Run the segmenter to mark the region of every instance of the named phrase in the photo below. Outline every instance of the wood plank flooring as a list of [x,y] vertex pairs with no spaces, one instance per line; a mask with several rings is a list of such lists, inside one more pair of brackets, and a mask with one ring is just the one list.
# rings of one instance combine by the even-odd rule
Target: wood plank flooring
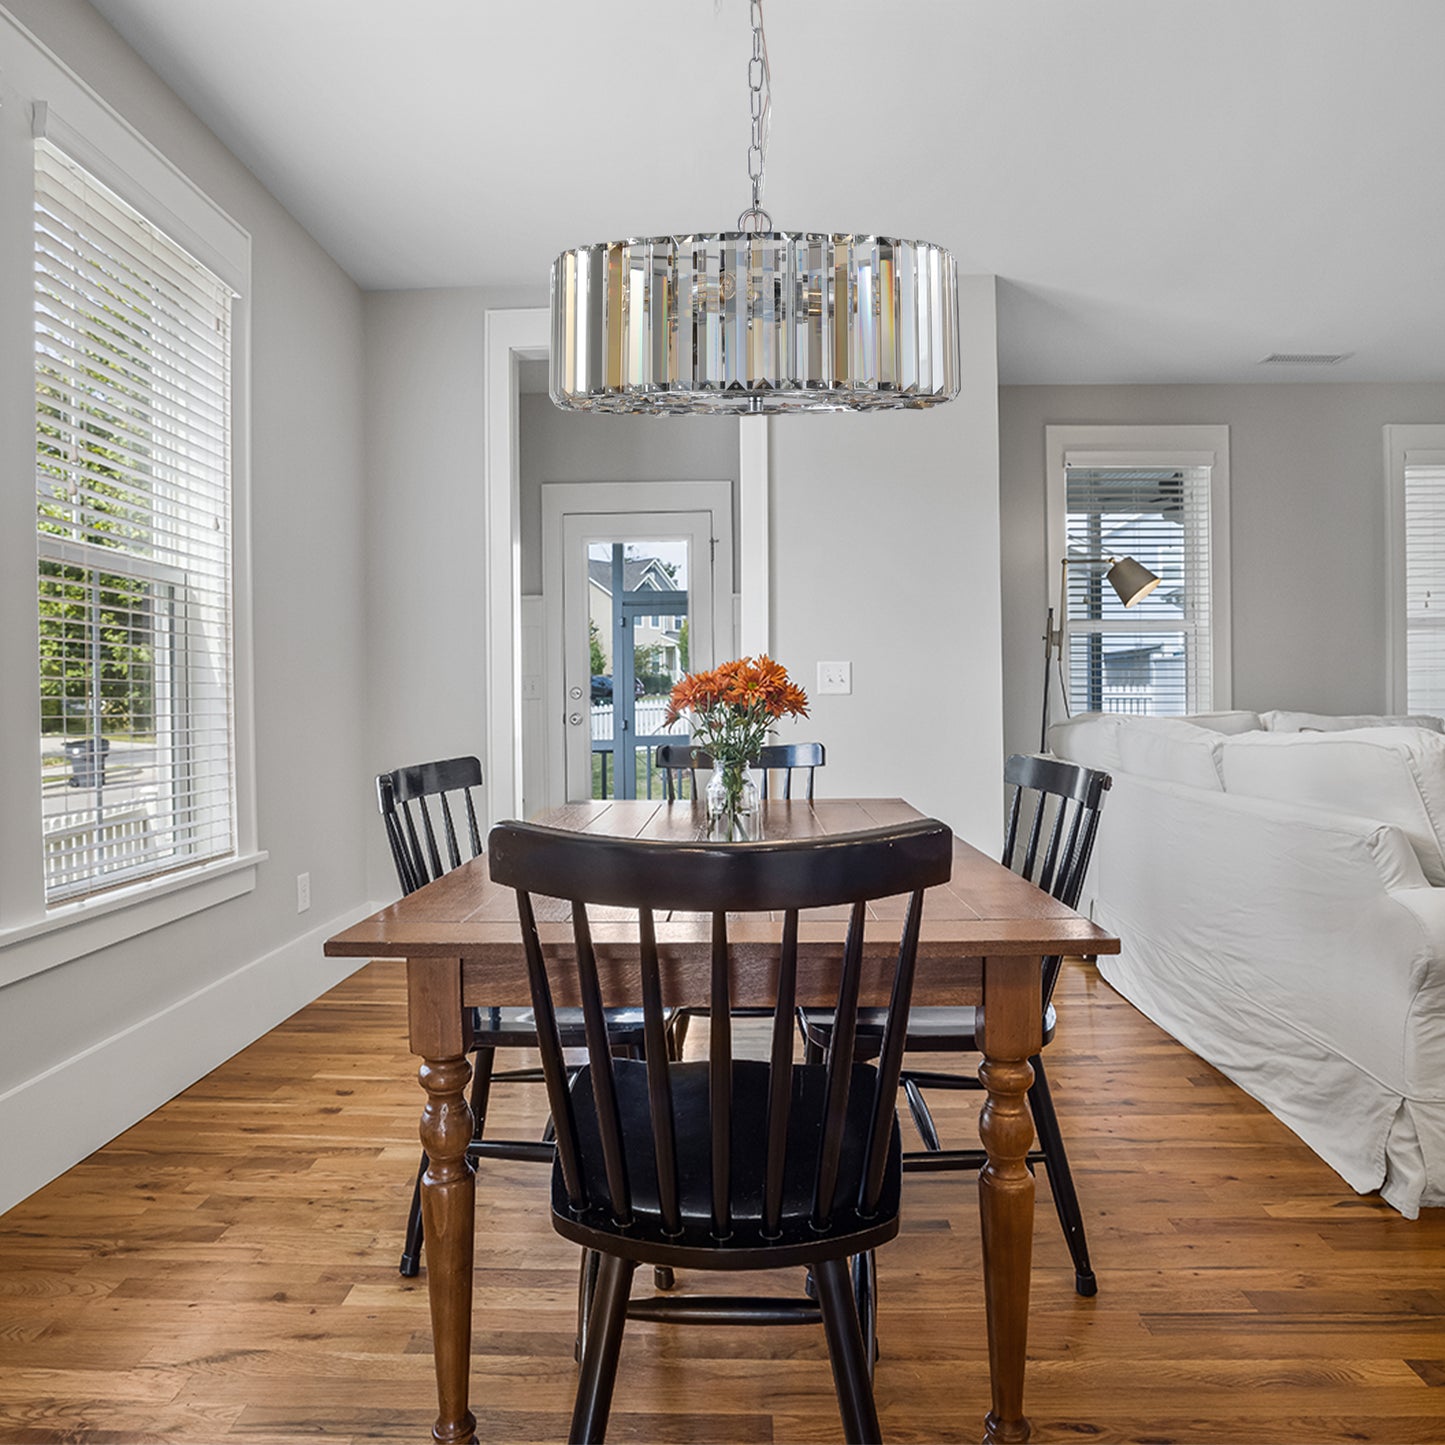
[[[420,1442],[429,1439],[433,1392],[424,1283],[395,1274],[421,1098],[405,1043],[401,966],[374,963],[0,1220],[0,1442],[126,1442]],[[1083,1201],[1100,1294],[1080,1300],[1042,1177],[1040,1181],[1028,1390],[1035,1440],[1263,1445],[1445,1442],[1445,1210],[1410,1223],[1373,1198],[1359,1198],[1264,1110],[1142,1018],[1084,964],[1069,965],[1059,985],[1060,1034],[1049,1052],[1051,1078]],[[906,1181],[904,1233],[880,1254],[879,1412],[891,1442],[977,1440],[988,1401],[974,1177],[912,1174]],[[548,1226],[544,1169],[492,1163],[481,1182],[473,1393],[483,1439],[517,1442],[564,1439],[573,1385],[575,1255]],[[820,1331],[664,1327],[637,1323],[628,1330],[610,1441],[833,1441],[840,1433]],[[504,1132],[541,1127],[540,1089],[499,1088],[493,1114]],[[938,1096],[939,1120],[950,1137],[974,1138],[970,1096]]]

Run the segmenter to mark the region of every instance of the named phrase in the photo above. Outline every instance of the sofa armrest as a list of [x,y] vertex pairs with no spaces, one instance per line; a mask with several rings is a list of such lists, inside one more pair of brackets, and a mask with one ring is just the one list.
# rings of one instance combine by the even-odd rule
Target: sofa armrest
[[1445,961],[1445,888],[1425,886],[1393,889],[1390,897],[1416,919],[1420,930],[1422,951],[1431,958]]
[[[1428,887],[1396,890],[1391,899],[1413,918],[1421,931],[1412,982],[1414,986],[1404,1041],[1403,1073],[1409,1093],[1416,1100],[1445,1104],[1445,1077],[1440,1064],[1445,1058],[1445,888]],[[1445,1121],[1437,1111],[1431,1126],[1434,1151],[1445,1149]]]
[[1096,918],[1122,939],[1121,970],[1137,959],[1168,957],[1218,1000],[1244,999],[1402,1090],[1411,1074],[1404,1025],[1428,979],[1441,977],[1445,952],[1445,891],[1428,888],[1413,851],[1399,830],[1375,820],[1264,799],[1238,797],[1120,774],[1101,817],[1093,878]]

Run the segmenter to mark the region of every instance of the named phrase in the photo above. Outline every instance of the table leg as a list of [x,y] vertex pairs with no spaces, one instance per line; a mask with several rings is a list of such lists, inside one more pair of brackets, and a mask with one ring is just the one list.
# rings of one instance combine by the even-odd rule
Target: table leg
[[1023,1412],[1035,1182],[1025,1163],[1034,1133],[1026,1095],[1034,1074],[1028,1060],[1041,1046],[1041,958],[995,956],[984,960],[981,1082],[987,1092],[978,1127],[988,1157],[979,1184],[992,1407],[985,1420],[984,1445],[1014,1445],[1028,1440],[1032,1429]]
[[431,1433],[439,1445],[465,1445],[475,1439],[475,1418],[468,1406],[475,1201],[474,1173],[466,1155],[474,1123],[465,1097],[472,1067],[464,1057],[424,1060],[418,1075],[427,1096],[419,1135],[430,1160],[421,1182],[428,1287],[438,1394],[439,1415]]
[[419,1133],[429,1161],[420,1184],[439,1414],[432,1433],[439,1445],[466,1445],[475,1439],[475,1418],[468,1407],[475,1199],[474,1176],[467,1154],[474,1128],[466,1093],[472,1070],[467,1055],[472,1044],[471,1011],[462,1007],[462,962],[459,956],[408,958],[407,967],[409,1045],[422,1060],[418,1075],[426,1096]]

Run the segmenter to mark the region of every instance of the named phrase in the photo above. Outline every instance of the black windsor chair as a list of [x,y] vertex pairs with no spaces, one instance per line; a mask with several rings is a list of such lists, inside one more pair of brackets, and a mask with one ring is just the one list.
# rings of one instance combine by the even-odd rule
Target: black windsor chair
[[[482,852],[473,792],[483,782],[479,759],[468,756],[406,767],[376,777],[378,800],[402,893],[408,895],[464,862],[453,807],[464,816],[470,859]],[[496,1072],[495,1051],[499,1048],[536,1049],[537,1034],[530,1010],[513,1008],[473,1008],[474,1071],[469,1100],[475,1123],[469,1158],[490,1157],[551,1163],[555,1152],[550,1123],[541,1140],[485,1139],[483,1133],[491,1086],[495,1082],[542,1082],[538,1067]],[[420,1271],[424,1234],[419,1187],[429,1159],[423,1151],[414,1187],[399,1270],[404,1277],[415,1277]],[[631,1009],[609,1013],[606,1023],[610,1046],[638,1055],[644,1043],[642,1011]],[[580,1012],[572,1010],[561,1013],[564,1047],[582,1048],[585,1036]]]
[[[1007,760],[1004,779],[1011,792],[1002,862],[1068,907],[1076,907],[1090,861],[1104,796],[1113,781],[1108,774],[1052,758],[1015,755]],[[1082,1215],[1041,1056],[1030,1059],[1035,1076],[1028,1097],[1040,1147],[1026,1156],[1031,1169],[1041,1162],[1047,1169],[1054,1205],[1074,1264],[1076,1293],[1086,1297],[1097,1293],[1097,1282],[1090,1263]],[[983,1149],[944,1149],[923,1093],[927,1089],[962,1090],[982,1088],[976,1076],[904,1069],[900,1082],[925,1149],[904,1155],[905,1171],[980,1169],[986,1160]],[[925,1008],[913,1010],[906,1026],[907,1052],[978,1052],[978,1015],[973,1008]],[[817,1062],[829,1053],[835,1033],[832,1013],[806,1008],[798,1013],[809,1061]],[[861,1010],[854,1040],[855,1058],[876,1058],[884,1035],[883,1010]],[[1044,1045],[1054,1037],[1057,1019],[1051,1000],[1062,958],[1045,958],[1042,981]],[[1027,818],[1027,837],[1020,847],[1022,818]]]
[[761,750],[754,766],[761,771],[761,797],[766,800],[769,796],[770,776],[775,772],[782,772],[782,791],[780,796],[785,800],[791,799],[794,773],[802,775],[805,800],[812,802],[814,795],[814,770],[826,762],[824,744],[814,742],[765,745]]
[[[655,754],[655,765],[664,774],[666,802],[674,802],[686,797],[697,799],[702,798],[697,773],[710,773],[714,765],[712,757],[702,748],[680,743],[658,745]],[[689,791],[684,795],[682,784],[684,774],[689,781]]]
[[[492,880],[515,889],[557,1139],[552,1195],[554,1229],[596,1255],[570,1440],[603,1441],[627,1318],[749,1323],[822,1318],[847,1441],[879,1440],[871,1371],[847,1264],[895,1236],[897,1230],[902,1155],[895,1107],[904,1028],[885,1026],[878,1066],[855,1062],[847,1045],[823,1065],[793,1063],[799,909],[851,904],[834,1018],[840,1042],[851,1045],[862,971],[866,902],[890,895],[911,894],[894,963],[890,1016],[904,1022],[912,989],[924,889],[950,877],[952,844],[948,827],[928,819],[903,827],[798,841],[723,844],[620,840],[508,822],[493,829],[487,844]],[[709,1058],[692,1063],[668,1061],[655,910],[711,915]],[[769,1060],[734,1059],[731,1048],[729,914],[783,912]],[[636,961],[609,949],[607,977],[635,967],[648,1036],[645,1061],[617,1058],[609,1050],[599,969],[585,904],[638,911]],[[818,1300],[671,1296],[629,1303],[630,1284],[638,1264],[723,1271],[810,1266]],[[588,1034],[588,1063],[569,1079],[552,1003],[554,993],[581,998]],[[532,895],[572,901],[571,939],[554,951],[542,946],[535,920]]]

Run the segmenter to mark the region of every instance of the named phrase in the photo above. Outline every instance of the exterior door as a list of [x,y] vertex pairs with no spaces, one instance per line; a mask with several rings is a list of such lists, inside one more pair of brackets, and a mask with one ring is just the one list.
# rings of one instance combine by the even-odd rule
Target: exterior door
[[[670,737],[686,740],[686,723],[663,724],[671,687],[684,673],[711,667],[733,652],[731,491],[728,483],[548,486],[544,491],[544,524],[555,523],[552,568],[544,556],[548,632],[558,640],[560,707],[551,713],[560,756],[551,776],[565,779],[565,799],[662,797],[663,783],[655,768],[656,747]],[[670,511],[573,510],[583,503],[627,502],[638,497],[700,502]]]

